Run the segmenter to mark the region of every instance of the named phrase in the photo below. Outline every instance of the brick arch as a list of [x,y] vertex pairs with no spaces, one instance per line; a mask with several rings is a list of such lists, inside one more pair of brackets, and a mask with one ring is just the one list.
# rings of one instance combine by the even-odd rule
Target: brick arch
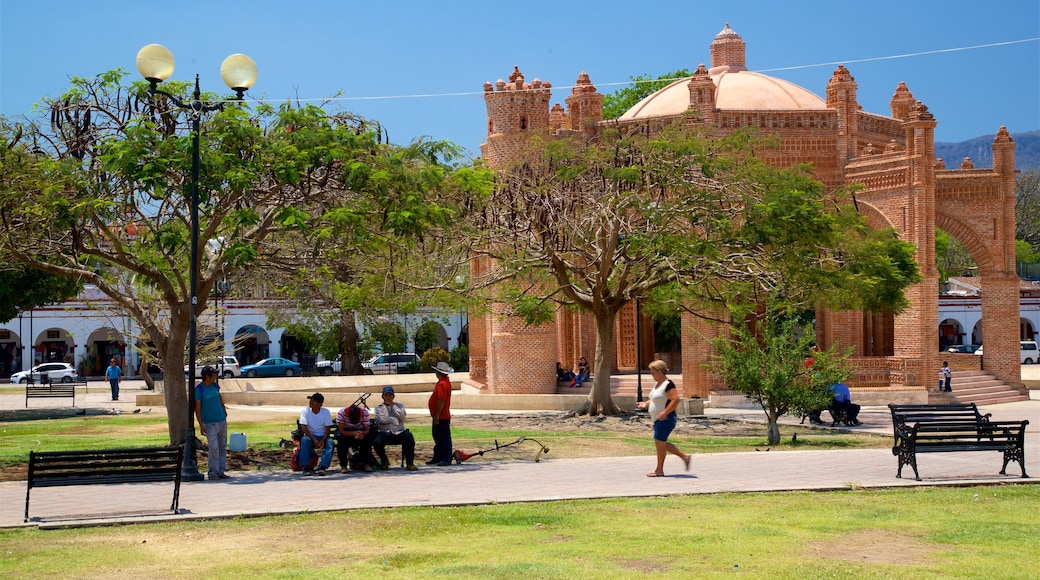
[[975,228],[948,214],[938,211],[936,215],[936,227],[945,231],[962,243],[968,250],[978,266],[980,275],[992,273],[994,264],[992,255],[987,246],[982,240]]
[[861,201],[857,201],[856,206],[858,213],[865,218],[868,226],[873,230],[880,230],[888,228],[894,228],[892,223],[885,214],[873,205],[869,203]]

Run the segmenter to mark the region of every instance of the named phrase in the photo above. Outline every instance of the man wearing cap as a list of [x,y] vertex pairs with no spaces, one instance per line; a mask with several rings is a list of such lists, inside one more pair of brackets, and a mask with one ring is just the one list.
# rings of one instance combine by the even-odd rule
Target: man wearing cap
[[452,443],[450,429],[450,416],[451,382],[448,375],[454,371],[446,362],[441,360],[433,369],[438,380],[428,401],[428,405],[432,420],[432,435],[434,442],[433,458],[426,463],[429,465],[450,466],[453,456]]
[[225,473],[227,466],[226,452],[228,437],[226,407],[217,383],[217,370],[211,366],[206,366],[201,369],[201,383],[196,385],[194,394],[195,406],[194,410],[197,421],[206,436],[208,448],[207,455],[208,480],[229,479],[231,477]]
[[375,408],[375,415],[378,432],[374,443],[376,454],[380,457],[380,469],[387,469],[389,465],[385,450],[385,445],[401,445],[403,457],[406,463],[406,470],[415,471],[414,458],[415,441],[412,433],[403,426],[407,414],[403,404],[394,402],[395,392],[392,386],[387,386],[382,389],[382,403]]
[[374,459],[372,452],[372,445],[375,438],[375,432],[370,426],[369,410],[354,404],[339,411],[336,418],[338,429],[336,437],[336,447],[341,467],[341,473],[349,473],[349,451],[354,450],[353,458],[354,468],[367,472],[371,472]]
[[[303,436],[300,442],[299,464],[303,467],[303,476],[324,475],[331,464],[334,444],[330,437],[333,422],[329,409],[323,408],[324,396],[320,393],[308,396],[309,406],[302,411],[299,421]],[[322,450],[317,471],[311,470],[312,455],[318,449]]]

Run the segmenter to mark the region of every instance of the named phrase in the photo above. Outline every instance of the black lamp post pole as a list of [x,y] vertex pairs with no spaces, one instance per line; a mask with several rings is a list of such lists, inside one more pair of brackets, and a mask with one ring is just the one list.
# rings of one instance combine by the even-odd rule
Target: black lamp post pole
[[189,481],[199,481],[205,478],[198,470],[194,417],[195,398],[193,385],[196,375],[197,323],[199,256],[199,207],[200,201],[199,190],[200,168],[200,120],[203,113],[221,109],[223,104],[207,105],[202,102],[198,75],[197,75],[191,103],[186,103],[174,96],[158,89],[153,82],[149,92],[166,96],[179,107],[189,111],[191,116],[192,146],[191,192],[190,209],[190,312],[188,344],[188,371],[186,381],[186,386],[188,393],[188,403],[184,444],[184,456],[181,479]]

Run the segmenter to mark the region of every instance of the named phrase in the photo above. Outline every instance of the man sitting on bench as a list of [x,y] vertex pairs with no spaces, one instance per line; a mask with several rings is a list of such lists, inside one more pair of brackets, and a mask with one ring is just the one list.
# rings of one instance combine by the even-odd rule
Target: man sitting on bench
[[851,402],[851,397],[849,389],[845,383],[839,383],[830,386],[830,390],[834,393],[834,398],[831,404],[831,408],[839,412],[844,414],[846,424],[853,426],[861,425],[861,422],[857,419],[861,406]]
[[[376,435],[375,430],[370,427],[369,410],[356,405],[352,405],[339,411],[336,418],[338,429],[336,437],[336,446],[342,473],[348,473],[350,469],[349,463],[353,465],[353,469],[371,473],[374,460],[372,453],[372,445]],[[352,457],[350,451],[354,451]]]
[[[840,383],[829,386],[829,388],[833,394],[833,398],[829,410],[831,410],[835,423],[842,421],[851,426],[859,426],[861,423],[857,418],[861,408],[860,405],[852,403],[849,389],[846,384]],[[818,410],[809,414],[810,423],[823,425],[824,423],[820,416],[822,411]]]
[[385,449],[385,445],[401,445],[403,457],[408,471],[416,471],[417,467],[414,464],[415,439],[409,430],[404,427],[404,422],[407,413],[403,404],[394,402],[395,392],[392,386],[385,386],[382,391],[382,403],[375,408],[375,417],[378,430],[374,444],[376,453],[379,457],[381,469],[388,469],[389,465]]

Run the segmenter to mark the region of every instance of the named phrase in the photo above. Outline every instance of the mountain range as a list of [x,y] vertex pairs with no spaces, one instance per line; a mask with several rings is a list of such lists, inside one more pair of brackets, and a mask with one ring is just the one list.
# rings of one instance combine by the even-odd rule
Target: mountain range
[[[960,142],[935,142],[935,156],[944,159],[947,168],[952,169],[959,168],[962,160],[966,157],[971,158],[976,168],[992,168],[992,151],[991,146],[995,135],[986,135]],[[1040,169],[1040,131],[1033,131],[1024,133],[1012,134],[1012,138],[1016,144],[1015,153],[1015,161],[1016,169],[1023,171]]]

